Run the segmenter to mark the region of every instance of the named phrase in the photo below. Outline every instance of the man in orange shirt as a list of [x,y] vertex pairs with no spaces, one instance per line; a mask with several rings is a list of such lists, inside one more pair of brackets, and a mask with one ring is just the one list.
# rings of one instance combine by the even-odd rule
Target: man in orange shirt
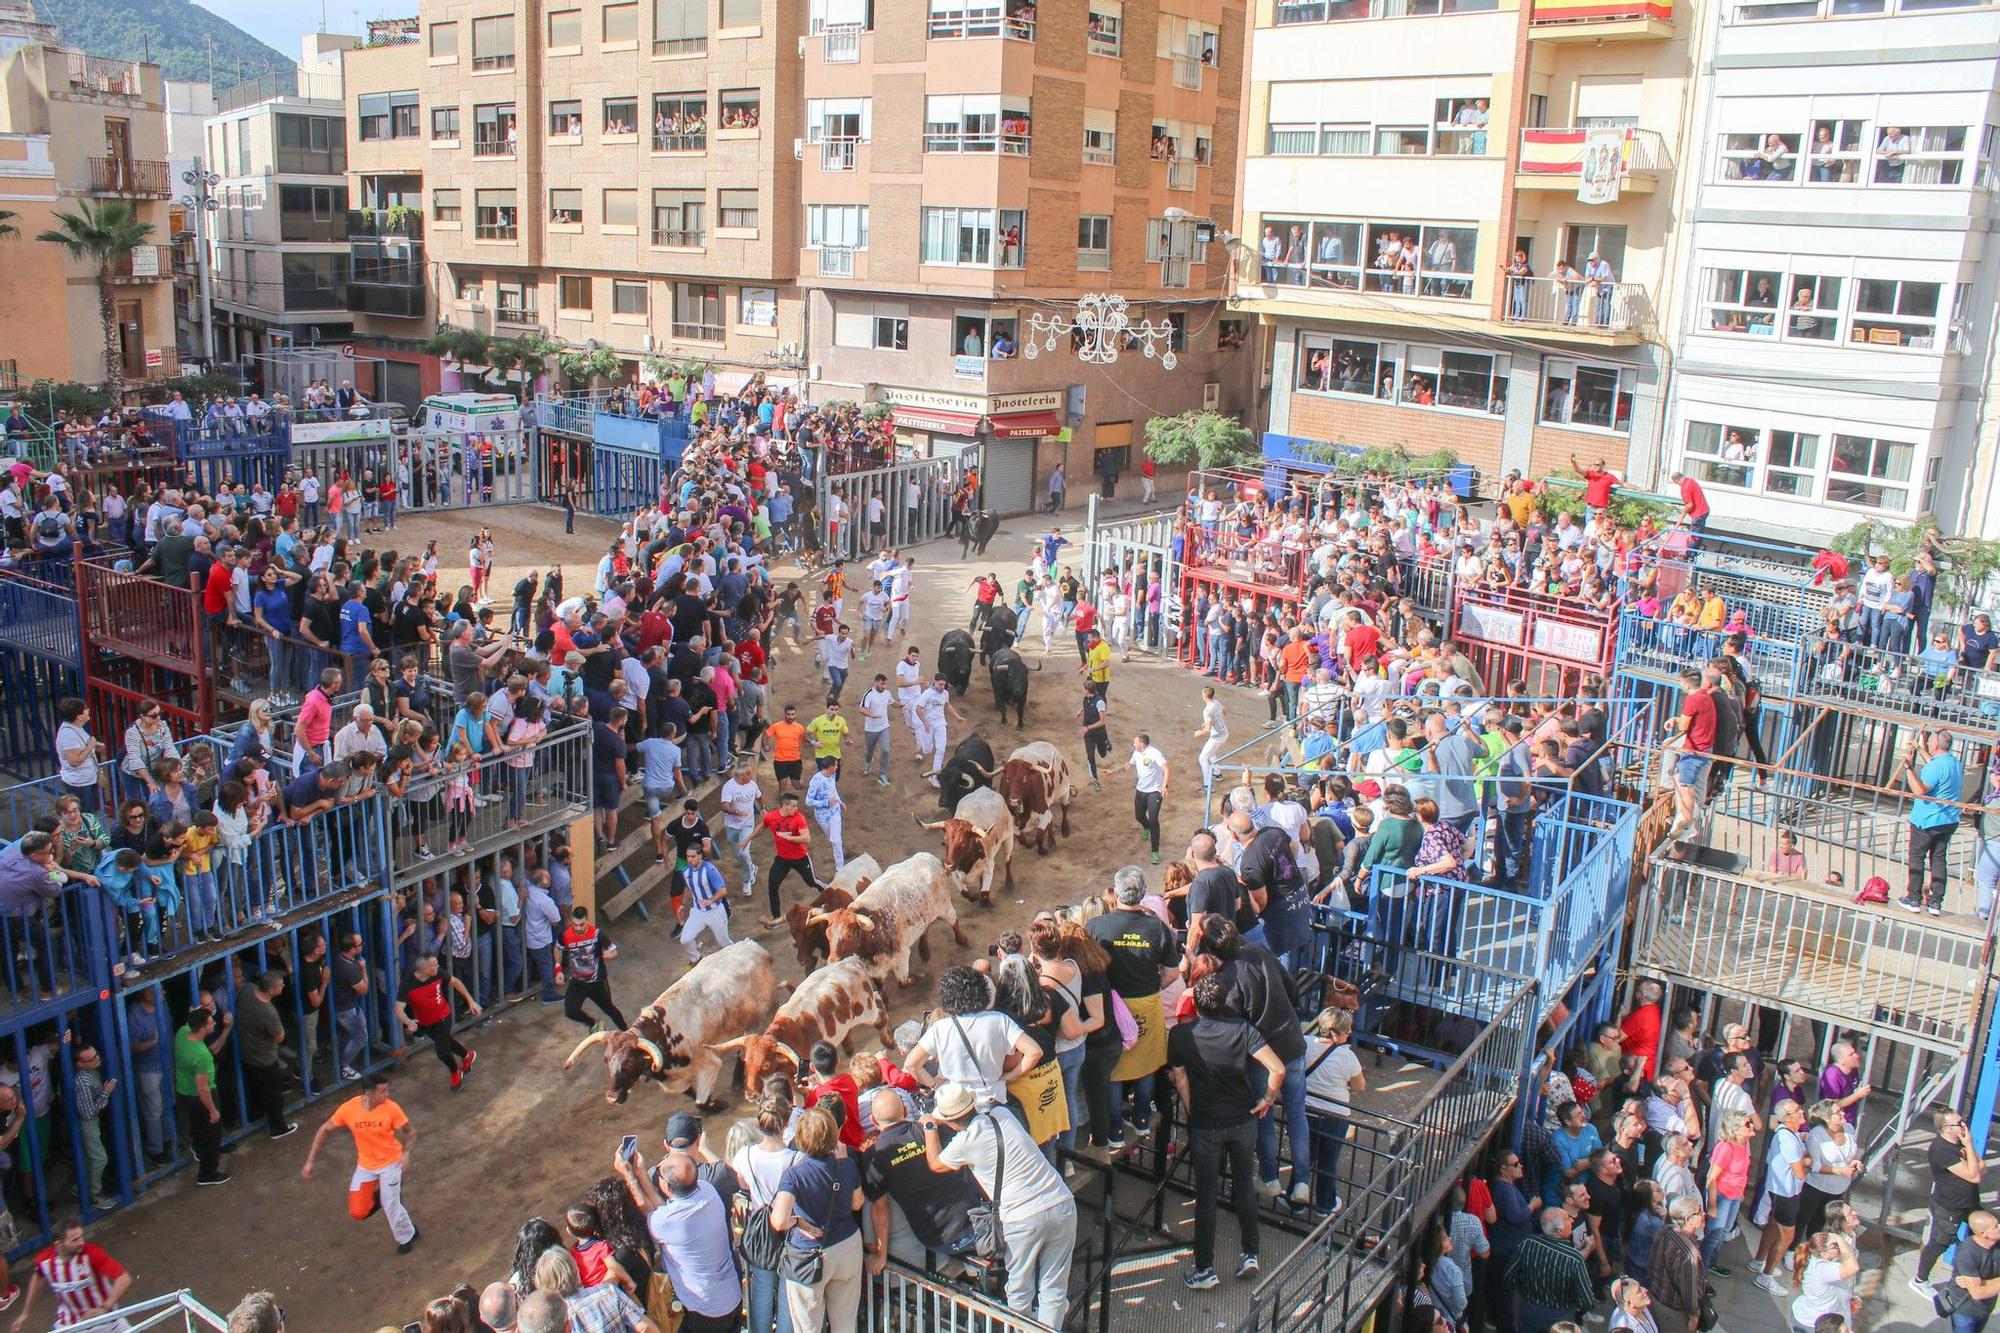
[[768,727],[764,736],[763,753],[772,760],[780,793],[798,795],[802,789],[802,745],[807,735],[804,726],[798,722],[796,705],[788,704],[784,706],[782,719]]
[[1283,707],[1286,718],[1295,720],[1297,716],[1301,689],[1314,664],[1314,653],[1307,639],[1307,632],[1302,626],[1295,626],[1280,651],[1279,662],[1281,673]]
[[404,1160],[418,1133],[400,1106],[388,1096],[388,1075],[377,1072],[366,1077],[362,1094],[345,1101],[317,1131],[301,1170],[301,1179],[312,1180],[316,1157],[334,1128],[346,1128],[354,1136],[357,1164],[350,1181],[348,1203],[350,1216],[361,1221],[379,1210],[387,1217],[400,1255],[410,1252],[420,1233],[400,1199]]

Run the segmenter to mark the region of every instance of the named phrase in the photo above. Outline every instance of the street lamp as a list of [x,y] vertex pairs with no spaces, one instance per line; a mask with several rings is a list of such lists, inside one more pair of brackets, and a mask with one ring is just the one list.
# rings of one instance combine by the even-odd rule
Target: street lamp
[[182,180],[191,190],[179,196],[178,203],[193,216],[196,237],[203,359],[211,368],[215,359],[215,351],[211,289],[211,259],[207,236],[207,215],[219,211],[222,203],[213,194],[223,178],[206,169],[201,158],[196,156],[190,169],[182,173]]

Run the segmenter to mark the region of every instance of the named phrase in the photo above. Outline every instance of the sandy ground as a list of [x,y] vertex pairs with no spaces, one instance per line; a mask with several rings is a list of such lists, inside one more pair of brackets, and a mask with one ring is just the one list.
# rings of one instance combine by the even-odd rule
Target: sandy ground
[[[233,1183],[203,1192],[185,1175],[95,1230],[94,1238],[135,1272],[135,1296],[188,1286],[211,1307],[226,1311],[246,1289],[272,1289],[301,1330],[371,1330],[413,1319],[425,1301],[465,1279],[479,1285],[505,1275],[518,1225],[534,1213],[552,1217],[603,1175],[620,1136],[634,1132],[655,1156],[667,1114],[689,1108],[689,1099],[641,1088],[620,1108],[603,1102],[601,1065],[563,1075],[561,1061],[581,1034],[554,1005],[517,1007],[466,1038],[481,1058],[461,1093],[451,1094],[428,1050],[411,1059],[392,1090],[421,1133],[409,1164],[404,1197],[422,1233],[414,1252],[399,1258],[383,1221],[350,1222],[343,1201],[353,1151],[344,1133],[332,1141],[310,1183],[298,1179],[310,1134],[271,1144],[253,1139],[227,1159]],[[1045,859],[1025,850],[1015,860],[1015,890],[961,916],[971,945],[958,950],[942,926],[931,931],[932,959],[918,963],[912,988],[889,996],[896,1022],[923,1010],[941,968],[980,956],[1001,929],[1024,926],[1036,909],[1101,890],[1117,866],[1147,862],[1141,834],[1132,818],[1130,774],[1108,778],[1101,793],[1090,789],[1074,716],[1081,689],[1073,638],[1042,659],[1038,629],[1023,643],[1034,674],[1026,731],[999,726],[981,671],[960,707],[972,727],[952,723],[952,741],[976,727],[1001,754],[1025,740],[1053,740],[1070,756],[1079,789],[1069,838]],[[1114,761],[1128,753],[1132,730],[1145,726],[1173,765],[1162,850],[1171,860],[1201,819],[1202,799],[1190,736],[1200,717],[1199,679],[1173,665],[1137,659],[1116,667],[1110,694]],[[448,560],[463,551],[467,533],[483,520],[497,536],[495,584],[502,592],[527,570],[561,560],[575,589],[586,585],[612,525],[579,517],[577,534],[565,537],[560,512],[514,507],[401,524],[393,545],[406,552],[435,536]],[[891,788],[849,780],[846,848],[885,863],[939,845],[914,817],[936,818],[936,802],[907,729],[896,723]],[[931,665],[941,633],[967,621],[971,577],[991,568],[1010,581],[1040,525],[1024,517],[1004,526],[985,559],[959,564],[956,543],[919,547],[912,638]],[[622,946],[613,988],[629,1014],[686,970],[686,954],[668,936],[664,910],[647,925],[630,915],[610,929]],[[795,699],[810,717],[820,694],[809,651],[783,644],[775,655],[776,700]],[[787,937],[757,931],[758,905],[737,907],[732,929],[770,944],[783,981],[800,975]],[[1232,690],[1227,702],[1236,736],[1248,737],[1266,715],[1261,697]],[[849,711],[875,670],[891,671],[895,654],[878,649],[849,681]],[[303,1122],[312,1131],[337,1103],[308,1107]],[[716,1145],[739,1108],[709,1121]],[[816,844],[815,861],[826,874],[826,851]]]

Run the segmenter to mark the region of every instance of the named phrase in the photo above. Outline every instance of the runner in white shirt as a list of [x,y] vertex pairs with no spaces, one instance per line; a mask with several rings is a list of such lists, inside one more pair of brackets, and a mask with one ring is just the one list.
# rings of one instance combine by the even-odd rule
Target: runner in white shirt
[[907,557],[898,556],[898,563],[884,582],[890,596],[890,614],[887,629],[887,638],[892,644],[900,632],[907,638],[908,630],[909,606],[914,561]]
[[859,660],[866,661],[885,626],[890,600],[878,578],[871,584],[870,589],[860,599],[864,631]]
[[754,777],[754,770],[749,762],[738,762],[729,778],[718,792],[724,838],[742,871],[742,894],[748,898],[754,894],[756,874],[751,845],[762,803],[761,790]]
[[911,646],[895,668],[898,700],[904,711],[904,721],[918,741],[919,751],[923,749],[921,717],[918,701],[924,687],[924,674],[921,669],[919,649]]
[[1160,863],[1160,812],[1169,787],[1170,769],[1166,756],[1151,743],[1149,735],[1142,732],[1134,736],[1131,755],[1115,769],[1106,770],[1107,774],[1129,768],[1135,773],[1134,816],[1148,840],[1153,864]]
[[889,774],[891,725],[890,713],[896,699],[889,690],[886,676],[878,672],[874,677],[872,688],[863,695],[860,704],[864,737],[864,779],[876,770],[875,755],[880,754],[878,785],[890,786]]
[[1052,653],[1055,636],[1063,621],[1061,609],[1061,588],[1055,581],[1044,575],[1036,594],[1036,603],[1041,615],[1041,633],[1045,657]]
[[1123,661],[1130,661],[1132,596],[1121,588],[1111,598],[1109,604],[1109,636],[1112,647],[1121,653]]
[[1215,760],[1229,736],[1223,705],[1216,696],[1215,686],[1204,685],[1201,691],[1203,702],[1201,724],[1195,733],[1195,738],[1203,743],[1198,755],[1198,765],[1204,788],[1211,787],[1218,776]]
[[939,786],[938,777],[945,758],[947,743],[947,715],[963,723],[967,720],[952,705],[949,687],[943,675],[937,675],[930,686],[921,692],[918,699],[919,726],[917,736],[919,755],[930,752],[930,762],[925,776],[933,787]]

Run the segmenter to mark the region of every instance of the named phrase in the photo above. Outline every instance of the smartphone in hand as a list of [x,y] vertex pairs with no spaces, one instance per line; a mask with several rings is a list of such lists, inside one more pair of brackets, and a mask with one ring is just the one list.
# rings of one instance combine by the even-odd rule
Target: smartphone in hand
[[638,1144],[638,1136],[634,1134],[627,1134],[622,1138],[618,1151],[619,1160],[630,1161],[636,1155]]

